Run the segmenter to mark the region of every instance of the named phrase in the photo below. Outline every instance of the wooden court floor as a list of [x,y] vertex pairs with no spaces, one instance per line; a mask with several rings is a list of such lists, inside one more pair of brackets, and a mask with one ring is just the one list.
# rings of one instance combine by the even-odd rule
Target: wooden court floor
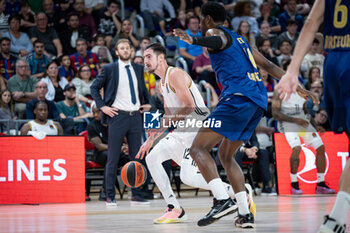
[[[206,214],[211,206],[212,199],[207,192],[200,192],[198,197],[191,192],[187,192],[179,200],[188,215],[188,220],[184,223],[161,225],[154,225],[151,220],[159,216],[165,208],[165,203],[163,199],[159,199],[151,200],[150,205],[145,206],[135,205],[131,205],[129,199],[118,200],[118,207],[107,208],[104,202],[98,201],[98,196],[92,196],[92,201],[86,203],[74,204],[52,204],[30,205],[0,205],[0,232],[8,233],[13,232],[27,232],[31,233],[38,232],[112,232],[121,233],[126,232],[187,233],[200,232],[208,233],[215,232],[232,232],[243,231],[234,227],[234,215],[228,216],[209,226],[205,227],[198,227],[196,223],[198,219]],[[316,232],[322,221],[322,217],[329,212],[335,199],[335,195],[327,196],[304,196],[300,197],[290,196],[266,197],[258,196],[254,198],[257,206],[256,226],[256,230],[244,230],[244,232]],[[347,224],[349,232],[350,215],[348,215]]]

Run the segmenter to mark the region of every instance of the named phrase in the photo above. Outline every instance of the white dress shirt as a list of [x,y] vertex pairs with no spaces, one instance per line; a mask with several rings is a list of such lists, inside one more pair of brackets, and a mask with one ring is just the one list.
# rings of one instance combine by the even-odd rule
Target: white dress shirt
[[[118,63],[119,69],[119,79],[117,91],[115,100],[112,106],[120,110],[129,111],[135,111],[139,110],[140,106],[138,87],[138,83],[136,75],[134,70],[130,62],[129,63],[125,63],[119,59]],[[132,102],[131,94],[128,75],[125,66],[129,64],[129,69],[131,73],[133,82],[135,95],[136,99],[136,103],[134,105]]]

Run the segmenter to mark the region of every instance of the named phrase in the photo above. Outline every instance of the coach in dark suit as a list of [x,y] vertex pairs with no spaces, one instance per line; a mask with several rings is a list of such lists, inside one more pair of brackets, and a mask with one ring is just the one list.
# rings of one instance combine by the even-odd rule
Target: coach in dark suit
[[[91,87],[91,94],[96,103],[97,107],[102,111],[101,122],[108,125],[108,156],[106,168],[106,183],[107,205],[116,205],[115,198],[115,190],[114,186],[117,176],[116,169],[119,161],[124,135],[128,140],[130,160],[134,160],[137,153],[141,145],[142,129],[142,113],[150,109],[148,92],[144,82],[144,71],[143,66],[130,62],[131,52],[130,42],[126,39],[120,39],[116,45],[116,53],[120,61],[103,66],[101,74],[95,79]],[[132,201],[147,203],[143,198],[139,189],[132,189]],[[100,91],[103,87],[104,98],[101,98]]]

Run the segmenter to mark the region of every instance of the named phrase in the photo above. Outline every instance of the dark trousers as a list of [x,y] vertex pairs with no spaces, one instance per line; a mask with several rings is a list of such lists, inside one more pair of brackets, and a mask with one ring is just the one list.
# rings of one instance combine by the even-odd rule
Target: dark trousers
[[[115,198],[115,190],[114,185],[117,178],[117,166],[119,162],[121,153],[121,149],[124,137],[125,135],[128,141],[129,151],[129,156],[131,161],[134,160],[137,153],[141,145],[142,129],[142,119],[141,114],[137,113],[131,116],[127,113],[119,112],[119,114],[113,117],[108,119],[108,155],[106,167],[106,189],[107,197],[111,198]],[[137,189],[132,189],[132,196],[142,196],[141,191],[138,187]]]
[[[259,149],[259,150],[257,153],[257,162],[259,166],[261,174],[261,176],[264,187],[267,186],[268,188],[270,180],[271,179],[269,167],[269,154],[267,150],[263,149]],[[236,154],[235,158],[240,167],[242,167],[242,161],[245,161],[250,160],[245,153],[238,151]]]
[[204,80],[211,85],[212,85],[215,90],[219,89],[215,76],[215,73],[213,72],[211,72],[207,70],[203,71],[200,75],[199,73],[198,80],[199,78],[198,82],[202,80]]

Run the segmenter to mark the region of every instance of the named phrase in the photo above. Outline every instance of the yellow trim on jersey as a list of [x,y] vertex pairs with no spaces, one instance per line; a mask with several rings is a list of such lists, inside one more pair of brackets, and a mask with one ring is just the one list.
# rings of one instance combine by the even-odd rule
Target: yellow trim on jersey
[[30,120],[28,123],[30,130],[31,132],[32,130],[32,126]]
[[58,123],[54,121],[52,121],[53,124],[57,131],[57,134],[59,130],[58,129]]
[[165,72],[164,78],[161,82],[161,83],[163,87],[165,83],[165,79],[168,72],[168,68],[169,70],[170,66],[168,66]]
[[[174,93],[176,93],[175,89],[170,85],[170,81],[168,76],[168,82],[170,90]],[[168,73],[169,73],[169,76],[171,71],[171,70],[176,67],[171,67]],[[168,68],[169,70],[169,67]]]

